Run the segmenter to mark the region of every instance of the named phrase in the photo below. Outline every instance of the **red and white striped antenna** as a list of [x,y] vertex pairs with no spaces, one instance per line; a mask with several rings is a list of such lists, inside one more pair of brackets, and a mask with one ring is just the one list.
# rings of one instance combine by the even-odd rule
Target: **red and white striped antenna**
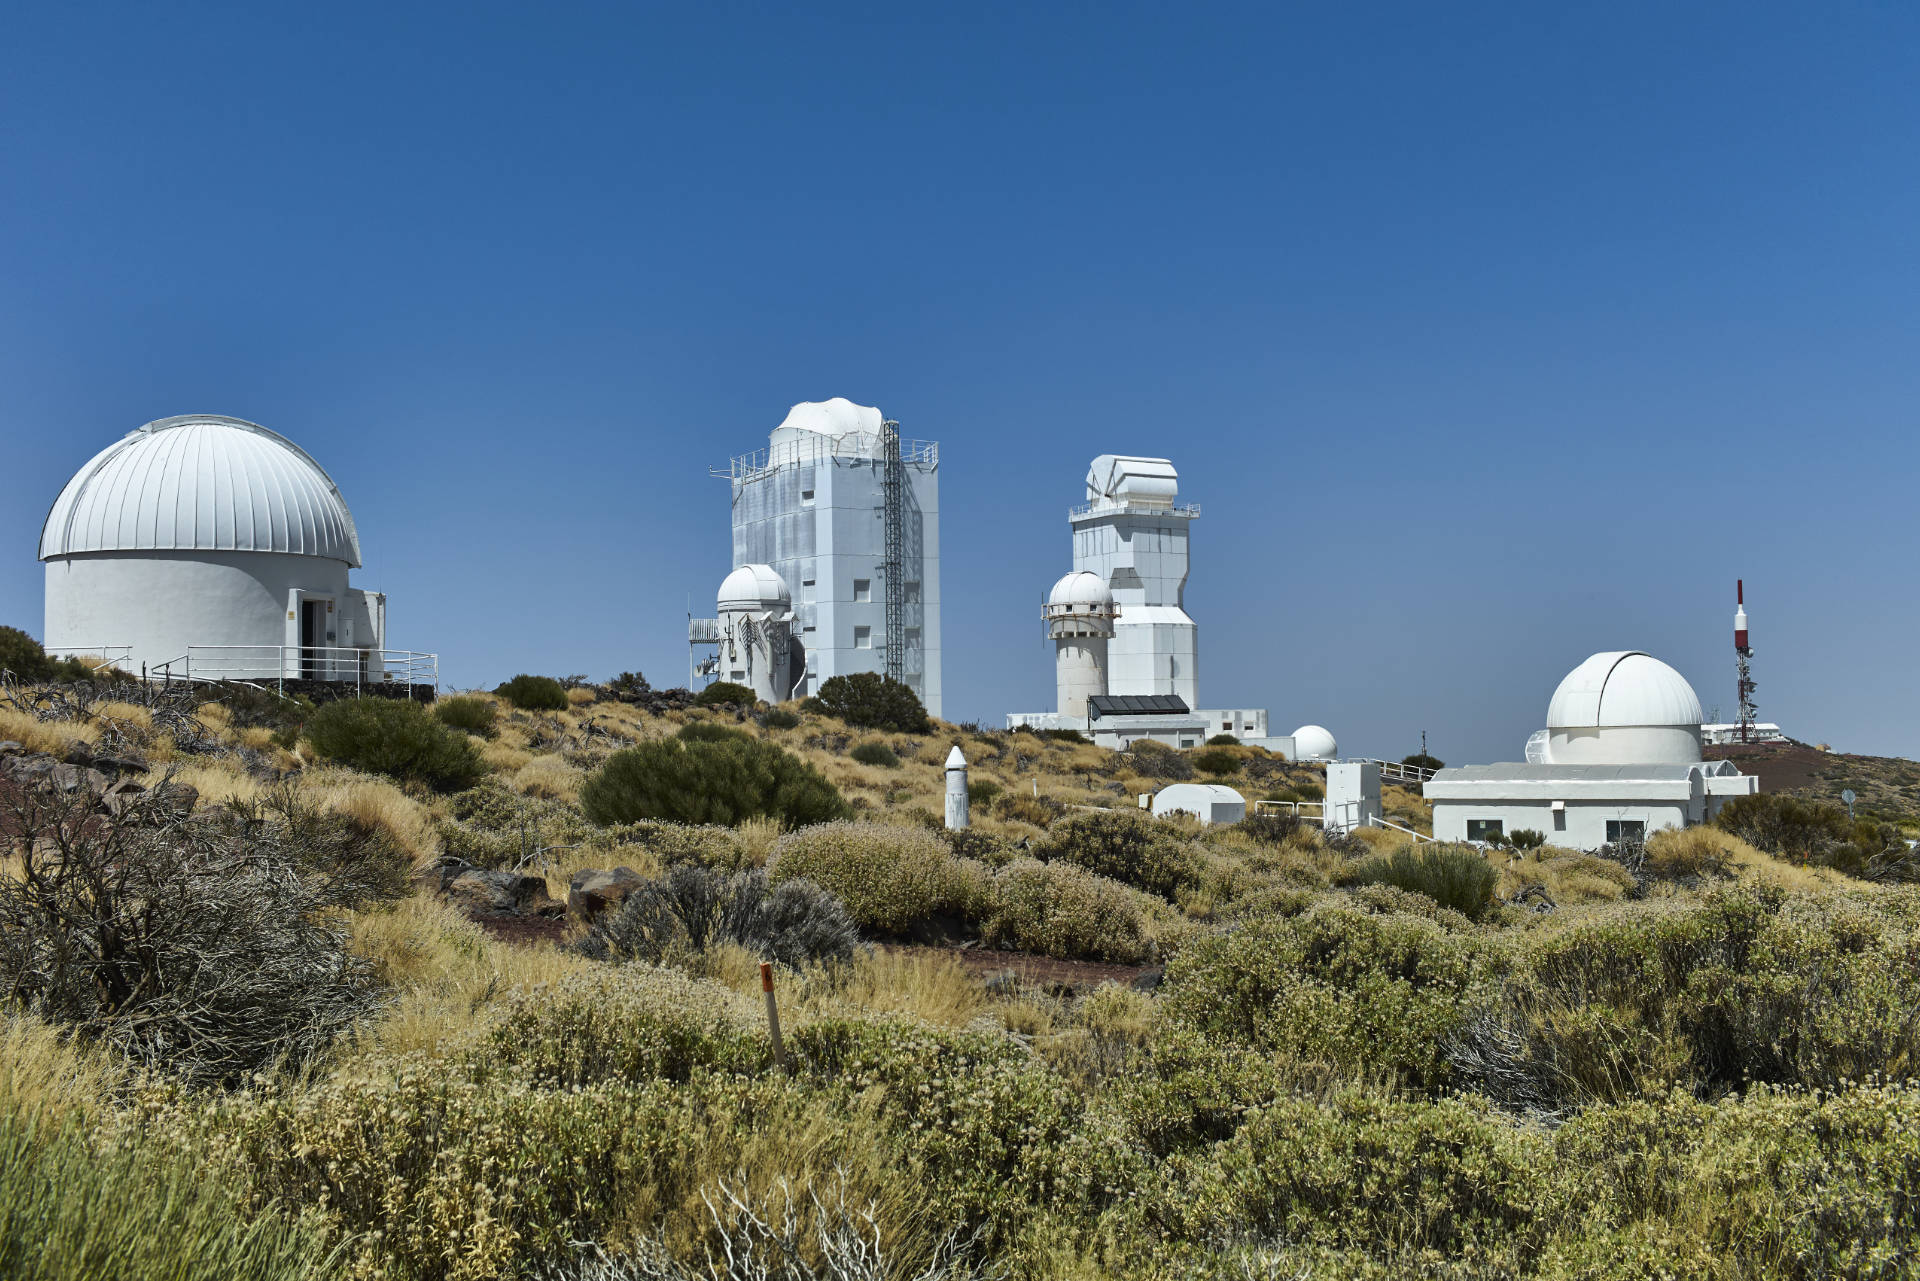
[[1754,728],[1757,717],[1757,709],[1752,697],[1757,686],[1751,676],[1750,663],[1752,652],[1749,641],[1749,619],[1744,607],[1744,582],[1736,579],[1736,612],[1734,622],[1738,701],[1738,737],[1741,743],[1754,742]]

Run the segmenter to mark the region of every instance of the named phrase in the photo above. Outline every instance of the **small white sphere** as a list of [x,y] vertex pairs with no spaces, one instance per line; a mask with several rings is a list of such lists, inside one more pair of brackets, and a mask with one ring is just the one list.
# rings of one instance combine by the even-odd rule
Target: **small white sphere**
[[1293,732],[1296,760],[1332,760],[1337,758],[1339,753],[1337,741],[1330,731],[1319,725],[1309,724],[1298,728]]
[[791,606],[791,592],[784,580],[774,569],[764,564],[750,564],[734,569],[723,581],[717,594],[718,609],[722,612],[756,612],[768,610],[784,611]]
[[1051,590],[1048,602],[1050,606],[1076,608],[1111,607],[1115,601],[1107,582],[1098,574],[1083,570],[1068,573],[1058,580]]

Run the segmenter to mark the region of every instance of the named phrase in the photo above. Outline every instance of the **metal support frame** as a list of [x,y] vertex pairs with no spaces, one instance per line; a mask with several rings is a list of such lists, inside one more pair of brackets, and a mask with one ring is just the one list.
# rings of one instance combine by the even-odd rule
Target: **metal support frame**
[[883,467],[883,499],[885,610],[885,675],[894,682],[905,683],[904,547],[905,494],[906,478],[897,421],[886,420],[882,429]]

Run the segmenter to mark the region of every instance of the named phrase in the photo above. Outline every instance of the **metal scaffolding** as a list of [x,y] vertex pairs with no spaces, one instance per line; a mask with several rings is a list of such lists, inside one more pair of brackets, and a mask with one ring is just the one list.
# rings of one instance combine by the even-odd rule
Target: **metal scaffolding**
[[904,538],[906,474],[897,421],[887,420],[882,426],[884,555],[883,570],[885,593],[885,674],[893,681],[905,683]]

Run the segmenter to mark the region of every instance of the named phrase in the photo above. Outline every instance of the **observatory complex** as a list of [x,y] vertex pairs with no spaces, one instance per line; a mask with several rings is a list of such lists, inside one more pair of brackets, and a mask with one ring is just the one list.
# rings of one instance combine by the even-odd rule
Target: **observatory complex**
[[1433,810],[1433,834],[1439,841],[1482,840],[1526,829],[1542,832],[1550,844],[1586,850],[1624,843],[1637,844],[1659,828],[1688,826],[1712,820],[1729,798],[1757,793],[1758,778],[1741,774],[1730,761],[1702,761],[1702,710],[1694,689],[1675,669],[1642,651],[1614,651],[1592,655],[1561,680],[1548,705],[1546,727],[1529,738],[1525,762],[1440,769],[1424,786]]
[[689,620],[689,645],[705,654],[694,674],[750,685],[767,702],[807,696],[832,676],[861,672],[883,673],[910,686],[933,717],[942,710],[938,522],[938,444],[900,439],[897,423],[884,419],[879,410],[838,398],[795,405],[762,450],[735,458],[712,474],[729,480],[732,506],[732,568],[717,596],[717,617]]
[[387,597],[349,585],[349,571],[361,565],[361,546],[353,518],[337,486],[316,460],[288,439],[254,423],[223,416],[191,415],[149,422],[101,451],[68,482],[51,506],[38,549],[46,568],[44,643],[49,654],[99,656],[131,672],[171,679],[227,679],[437,685],[437,657],[386,649]]
[[[1199,709],[1197,625],[1183,607],[1189,567],[1189,528],[1201,512],[1197,505],[1179,502],[1177,471],[1170,460],[1106,454],[1093,459],[1086,478],[1086,500],[1068,511],[1072,534],[1072,570],[1054,584],[1041,611],[1046,634],[1055,649],[1057,704],[1054,712],[1008,714],[1008,727],[1077,729],[1105,746],[1122,748],[1143,737],[1185,748],[1222,733],[1296,757],[1293,737],[1270,738],[1265,709]],[[1314,726],[1316,743],[1330,757],[1334,752],[1332,736]]]

